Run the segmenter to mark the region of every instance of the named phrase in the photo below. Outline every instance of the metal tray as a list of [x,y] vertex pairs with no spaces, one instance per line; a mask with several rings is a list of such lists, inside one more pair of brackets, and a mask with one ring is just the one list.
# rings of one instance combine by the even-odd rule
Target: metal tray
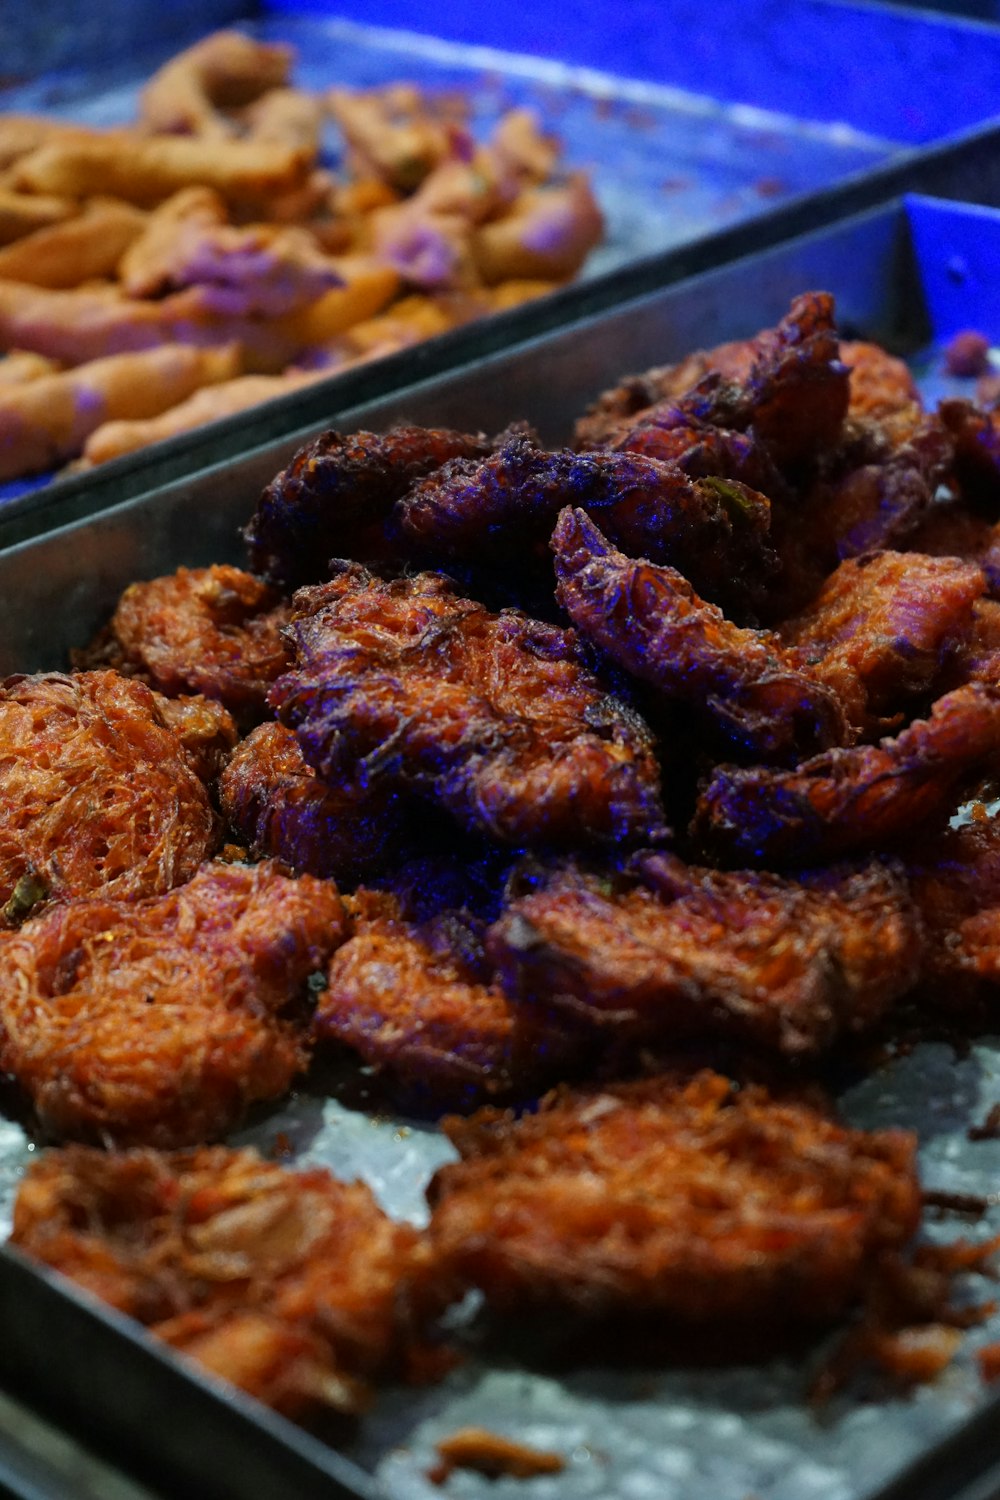
[[[805,1366],[790,1357],[750,1369],[576,1369],[561,1378],[516,1358],[462,1366],[441,1387],[388,1391],[339,1451],[185,1365],[123,1319],[4,1247],[0,1252],[0,1381],[114,1452],[121,1463],[160,1482],[169,1494],[335,1497],[429,1500],[443,1492],[427,1478],[436,1439],[462,1425],[480,1423],[565,1454],[566,1470],[530,1484],[456,1473],[444,1493],[463,1500],[642,1500],[685,1500],[698,1491],[731,1500],[985,1500],[1000,1487],[1000,1403],[980,1382],[974,1352],[1000,1337],[1000,1313],[966,1336],[956,1362],[936,1383],[891,1399],[840,1398],[820,1417],[804,1402]],[[842,330],[874,337],[909,357],[931,396],[950,389],[941,372],[941,346],[961,327],[977,326],[1000,339],[1000,298],[984,277],[1000,256],[1000,214],[910,198],[661,291],[465,369],[341,413],[342,426],[384,427],[402,418],[494,428],[528,416],[552,444],[565,440],[573,416],[616,375],[771,324],[800,290],[825,286],[836,293]],[[264,484],[308,431],[0,554],[0,672],[61,666],[68,646],[88,639],[127,582],[187,564],[242,558],[236,534]],[[867,1126],[901,1124],[919,1132],[923,1180],[929,1189],[987,1195],[990,1211],[976,1224],[929,1223],[928,1237],[986,1237],[1000,1230],[1000,1141],[969,1142],[966,1133],[1000,1098],[1000,1036],[982,1038],[959,1058],[944,1044],[924,1044],[844,1091],[841,1104],[849,1120]],[[434,1128],[350,1107],[307,1087],[234,1139],[270,1149],[280,1134],[299,1160],[368,1179],[389,1211],[419,1220],[424,1182],[450,1149]],[[0,1231],[33,1144],[13,1120],[0,1121]]]
[[[1000,32],[973,23],[918,17],[876,6],[837,5],[821,0],[726,0],[709,11],[689,0],[652,12],[648,4],[629,8],[628,21],[597,4],[556,37],[545,17],[509,0],[470,13],[417,3],[357,5],[354,19],[290,1],[245,9],[245,25],[263,37],[288,39],[300,49],[299,80],[311,88],[337,79],[360,86],[407,74],[430,87],[476,86],[483,128],[503,103],[530,102],[565,140],[569,162],[589,167],[608,222],[608,241],[590,260],[581,285],[418,347],[121,459],[79,478],[50,477],[0,486],[0,545],[186,474],[319,415],[376,397],[428,373],[464,365],[476,350],[500,347],[619,300],[629,279],[658,285],[890,196],[911,188],[1000,203]],[[127,59],[94,60],[81,10],[81,67],[57,70],[0,94],[4,109],[53,109],[100,125],[132,117],[138,83],[162,57],[163,45]],[[963,80],[954,92],[919,83],[941,76]],[[823,58],[824,87],[813,86],[812,60]],[[138,10],[157,11],[154,0],[134,0]]]

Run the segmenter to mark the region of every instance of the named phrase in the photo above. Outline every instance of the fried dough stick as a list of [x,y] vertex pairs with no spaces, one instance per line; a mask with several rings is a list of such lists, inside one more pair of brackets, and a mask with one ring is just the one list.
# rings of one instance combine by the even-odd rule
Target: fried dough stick
[[327,107],[343,133],[355,160],[355,176],[380,178],[401,192],[413,192],[435,167],[468,149],[468,134],[457,122],[435,117],[427,96],[411,84],[394,84],[381,88],[354,92],[342,88],[330,89],[326,96]]
[[240,368],[240,353],[236,344],[217,349],[198,349],[182,344],[167,344],[140,352],[117,354],[13,387],[0,388],[0,480],[49,469],[80,453],[88,436],[110,418],[139,418],[157,416],[205,385],[233,377]]
[[122,256],[141,233],[146,223],[146,214],[130,205],[111,199],[93,199],[78,215],[50,226],[40,227],[0,250],[0,279],[54,288],[70,288],[85,282],[113,275]]
[[189,133],[205,137],[226,137],[235,133],[235,126],[220,111],[250,105],[268,90],[286,85],[294,57],[293,49],[284,45],[262,43],[233,29],[211,34],[170,59],[153,76],[140,92],[139,119],[153,132]]
[[487,934],[486,948],[510,996],[559,1011],[617,1038],[668,1045],[687,1036],[713,1037],[727,1034],[791,1056],[819,1053],[841,1036],[870,1027],[919,977],[921,928],[902,874],[879,863],[822,871],[793,880],[762,872],[721,872],[687,865],[672,855],[651,855],[637,861],[641,883],[603,879],[570,869],[555,873],[540,889],[512,902]]
[[830,750],[786,771],[765,767],[719,766],[701,792],[692,829],[693,836],[726,860],[785,865],[811,864],[855,849],[878,848],[906,833],[943,806],[960,776],[994,759],[1000,749],[1000,687],[977,683],[958,688],[935,702],[928,720],[915,720],[894,739],[884,739],[878,744]]
[[79,1146],[46,1152],[28,1171],[15,1204],[13,1241],[21,1250],[71,1278],[211,1371],[293,1418],[324,1408],[356,1413],[371,1401],[373,1381],[404,1370],[417,1310],[409,1283],[428,1258],[421,1238],[412,1227],[389,1220],[363,1183],[344,1184],[320,1168],[293,1173],[251,1152],[218,1147],[166,1154],[142,1149],[113,1155]]
[[282,1096],[307,1060],[304,1028],[287,1014],[293,1002],[301,999],[309,975],[322,967],[345,933],[337,888],[307,876],[292,881],[268,865],[207,864],[184,885],[164,895],[122,902],[99,896],[57,904],[0,940],[0,1067],[13,1076],[32,1101],[43,1127],[52,1134],[120,1144],[183,1145],[218,1137],[237,1122],[251,1103]]
[[901,1250],[920,1224],[920,1201],[913,1136],[896,1130],[868,1133],[846,1129],[803,1104],[781,1102],[755,1087],[739,1090],[719,1075],[704,1072],[685,1085],[660,1079],[588,1093],[561,1092],[547,1097],[538,1113],[516,1120],[492,1110],[446,1127],[464,1160],[439,1170],[431,1185],[431,1241],[441,1264],[484,1292],[490,1306],[504,1313],[568,1309],[592,1317],[634,1315],[691,1327],[816,1325],[835,1318],[864,1293],[885,1253]]
[[369,782],[407,787],[445,809],[464,826],[508,843],[603,844],[658,838],[662,825],[658,769],[650,732],[640,718],[608,694],[586,666],[575,635],[509,610],[494,615],[477,602],[457,596],[442,575],[422,574],[385,584],[358,564],[340,563],[331,581],[297,593],[292,628],[299,666],[275,682],[270,700],[282,721],[296,729],[306,758],[325,779],[361,772]]
[[110,899],[137,897],[165,891],[189,879],[217,845],[217,824],[204,786],[180,738],[166,723],[160,704],[148,687],[109,671],[91,671],[70,676],[57,673],[10,677],[0,684],[0,902],[9,902],[21,881],[36,882],[40,894],[60,898],[102,891]]

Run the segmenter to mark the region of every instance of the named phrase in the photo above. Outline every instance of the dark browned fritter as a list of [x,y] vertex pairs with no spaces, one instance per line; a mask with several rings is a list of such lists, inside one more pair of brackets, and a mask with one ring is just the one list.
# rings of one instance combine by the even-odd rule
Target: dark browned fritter
[[667,1043],[686,1037],[738,1037],[790,1055],[819,1052],[843,1034],[867,1028],[913,985],[920,971],[922,929],[902,873],[876,861],[856,868],[832,868],[795,879],[755,871],[725,872],[689,866],[671,855],[648,855],[637,862],[641,880],[608,880],[565,869],[536,891],[513,902],[487,933],[487,950],[511,996],[641,1041]]
[[445,1125],[463,1160],[440,1169],[432,1184],[431,1240],[442,1266],[483,1291],[490,1305],[504,1312],[560,1306],[592,1317],[633,1313],[645,1320],[661,1317],[686,1325],[749,1323],[759,1327],[830,1320],[860,1296],[885,1254],[901,1249],[918,1227],[921,1201],[911,1134],[893,1131],[867,1133],[846,1129],[804,1104],[780,1102],[758,1088],[739,1089],[718,1074],[702,1073],[685,1085],[665,1080],[550,1096],[536,1113],[518,1119],[493,1111]]
[[282,721],[296,730],[307,761],[328,781],[343,775],[408,787],[446,809],[461,824],[509,843],[618,844],[658,838],[662,831],[658,765],[650,732],[635,714],[609,695],[585,665],[575,634],[507,610],[495,615],[476,602],[456,595],[442,575],[421,574],[386,584],[358,565],[341,564],[330,582],[296,594],[293,628],[299,666],[276,682],[270,698]]

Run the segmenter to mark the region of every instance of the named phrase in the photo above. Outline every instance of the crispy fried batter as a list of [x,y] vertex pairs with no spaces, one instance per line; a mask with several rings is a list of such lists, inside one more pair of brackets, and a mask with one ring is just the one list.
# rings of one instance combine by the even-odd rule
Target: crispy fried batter
[[0,939],[0,1068],[14,1076],[33,1103],[44,1128],[57,1135],[132,1144],[180,1145],[218,1137],[255,1101],[280,1097],[307,1060],[303,1027],[283,1015],[344,935],[344,918],[335,886],[306,876],[295,882],[266,865],[207,864],[185,885],[162,896],[116,901],[100,896],[57,904]]
[[988,508],[988,513],[995,516],[998,478],[1000,474],[1000,414],[997,410],[983,411],[969,401],[954,399],[940,402],[939,417],[954,443],[954,469],[964,498]]
[[681,1325],[816,1323],[834,1318],[863,1292],[884,1252],[903,1246],[920,1223],[920,1196],[911,1135],[894,1131],[867,1133],[845,1129],[804,1104],[779,1102],[757,1087],[738,1091],[718,1074],[702,1073],[685,1086],[662,1080],[588,1093],[550,1095],[537,1114],[517,1120],[489,1110],[467,1122],[450,1122],[449,1132],[465,1160],[440,1169],[432,1184],[431,1236],[440,1261],[483,1292],[497,1310],[570,1307],[576,1313],[667,1318]]
[[731,860],[783,865],[812,863],[855,849],[878,848],[905,833],[943,805],[960,776],[995,757],[1000,747],[1000,687],[978,683],[959,688],[936,701],[928,720],[915,720],[894,739],[883,739],[879,744],[829,750],[788,771],[764,767],[718,767],[701,794],[691,832],[713,850]]
[[212,33],[167,61],[144,86],[140,95],[140,120],[153,132],[175,132],[222,138],[235,133],[235,126],[221,111],[251,104],[268,90],[286,84],[294,54],[288,46],[263,43],[234,29]]
[[626,451],[674,463],[693,479],[713,477],[737,481],[776,501],[787,499],[787,486],[764,443],[755,434],[728,430],[690,415],[682,405],[667,402],[658,404],[635,420],[623,425],[622,433],[609,444],[615,451]]
[[255,856],[272,856],[301,871],[349,883],[388,865],[393,859],[398,844],[402,817],[397,801],[387,787],[367,788],[358,782],[341,779],[331,783],[321,780],[305,761],[295,734],[280,723],[263,723],[251,732],[231,757],[219,781],[219,804],[234,830]]
[[558,599],[582,633],[634,675],[649,682],[669,698],[702,706],[732,743],[774,760],[787,760],[819,748],[851,742],[852,732],[834,690],[803,668],[771,632],[742,629],[728,621],[719,609],[701,599],[677,570],[630,558],[613,548],[583,511],[565,508],[553,535]]
[[204,787],[178,738],[167,727],[150,688],[112,672],[93,671],[70,676],[57,673],[7,678],[0,686],[0,901],[7,901],[23,874],[38,876],[48,894],[59,898],[101,891],[114,898],[160,893],[190,878],[217,843],[217,825]]
[[306,758],[325,779],[361,773],[367,781],[408,786],[447,809],[462,825],[514,844],[532,841],[572,846],[656,838],[662,830],[658,769],[651,734],[639,718],[606,691],[586,667],[575,634],[507,610],[495,615],[474,601],[457,596],[442,575],[422,574],[385,584],[357,564],[342,563],[330,583],[298,592],[292,629],[298,652],[299,667],[278,680],[270,696],[281,720],[296,729]]
[[452,458],[485,455],[491,446],[483,434],[469,435],[447,430],[403,426],[381,436],[362,431],[346,436],[331,429],[298,451],[289,466],[266,488],[245,531],[252,569],[277,585],[291,588],[323,578],[327,560],[334,556],[369,557],[371,545],[380,550],[383,524],[397,499],[417,480]]
[[914,418],[921,405],[920,393],[905,361],[891,355],[878,345],[870,342],[841,340],[838,357],[850,370],[850,391],[849,416],[880,419],[885,417],[902,415]]
[[924,974],[942,991],[945,1002],[952,1006],[959,993],[984,987],[994,991],[1000,979],[1000,826],[997,782],[991,777],[964,791],[958,811],[949,808],[936,827],[923,831],[908,851],[908,866],[914,898],[921,912],[927,936]]
[[399,1370],[413,1334],[408,1280],[427,1258],[416,1230],[388,1219],[363,1183],[344,1184],[321,1169],[292,1173],[250,1152],[219,1147],[167,1154],[139,1149],[114,1155],[79,1146],[48,1152],[29,1169],[16,1202],[13,1242],[24,1251],[65,1274],[211,1370],[292,1417],[325,1406],[354,1413],[369,1402],[374,1381]]
[[489,931],[486,948],[511,996],[564,1009],[568,1014],[640,1040],[666,1042],[690,1035],[709,1037],[730,1033],[791,1055],[826,1049],[840,1034],[865,1029],[914,984],[919,970],[920,928],[903,877],[883,864],[828,870],[794,880],[762,872],[724,873],[685,865],[674,856],[651,855],[638,862],[643,884],[589,877],[571,869],[558,872],[545,886],[511,904]]
[[168,697],[154,691],[153,697],[162,720],[177,738],[197,776],[207,783],[215,780],[226,763],[239,738],[236,723],[227,709],[218,701],[199,694]]

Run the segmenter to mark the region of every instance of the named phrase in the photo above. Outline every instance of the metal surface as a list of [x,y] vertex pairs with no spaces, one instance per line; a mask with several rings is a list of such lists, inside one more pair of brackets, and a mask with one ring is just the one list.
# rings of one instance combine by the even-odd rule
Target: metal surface
[[[196,1375],[116,1316],[0,1250],[0,1378],[115,1448],[122,1462],[166,1478],[174,1494],[314,1497],[377,1494],[392,1500],[430,1500],[442,1491],[427,1478],[437,1439],[461,1425],[479,1423],[564,1454],[564,1473],[531,1481],[532,1500],[684,1500],[698,1492],[730,1500],[982,1500],[996,1492],[1000,1462],[1000,1404],[980,1381],[975,1351],[1000,1337],[1000,1315],[966,1335],[958,1358],[939,1380],[908,1395],[863,1399],[845,1394],[818,1416],[803,1399],[809,1363],[783,1359],[752,1369],[607,1369],[596,1353],[592,1367],[557,1376],[529,1359],[470,1360],[439,1386],[386,1392],[356,1431],[338,1435],[342,1453]],[[573,416],[617,375],[772,323],[801,289],[823,286],[835,291],[843,330],[873,336],[912,357],[930,392],[942,390],[940,346],[958,327],[978,324],[997,339],[995,314],[974,300],[943,309],[933,290],[969,233],[970,215],[918,200],[889,206],[655,294],[459,371],[343,413],[343,425],[385,426],[402,417],[491,428],[527,416],[553,444],[565,439]],[[303,433],[0,555],[0,671],[60,666],[67,646],[87,640],[127,582],[187,564],[241,558],[237,532],[261,486],[287,458]],[[925,1044],[843,1091],[846,1117],[867,1128],[895,1123],[918,1131],[925,1186],[947,1192],[986,1193],[990,1209],[974,1226],[932,1221],[930,1238],[986,1237],[1000,1230],[1000,1141],[969,1142],[966,1132],[1000,1100],[1000,1038],[983,1038],[959,1058],[945,1045]],[[420,1221],[424,1183],[451,1149],[435,1129],[353,1107],[307,1087],[237,1137],[270,1151],[279,1137],[298,1160],[369,1180],[389,1212]],[[0,1229],[32,1146],[17,1122],[0,1128]],[[525,1500],[524,1483],[457,1473],[447,1484],[452,1500]],[[1000,215],[974,215],[975,243],[1000,255]],[[975,1281],[967,1294],[978,1301],[991,1290]]]

